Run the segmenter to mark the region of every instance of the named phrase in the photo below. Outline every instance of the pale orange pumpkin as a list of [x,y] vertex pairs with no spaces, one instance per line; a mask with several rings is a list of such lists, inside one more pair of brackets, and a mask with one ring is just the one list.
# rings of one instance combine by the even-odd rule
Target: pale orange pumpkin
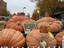
[[48,23],[46,22],[42,22],[38,24],[37,23],[37,28],[40,29],[41,34],[43,31],[44,33],[48,32]]
[[6,24],[7,29],[8,28],[12,28],[16,30],[21,31],[21,32],[24,31],[24,27],[22,26],[26,23],[31,22],[34,20],[27,18],[29,17],[21,16],[13,16]]
[[23,21],[30,20],[28,21],[32,20],[25,16],[14,16],[10,19],[12,19],[16,21]]
[[36,21],[38,23],[45,21],[46,22],[52,22],[57,20],[51,17],[44,17]]
[[61,45],[62,39],[64,35],[64,31],[60,32],[55,36],[56,41],[57,39],[57,44],[60,45]]
[[[49,27],[52,33],[53,32],[57,32],[61,30],[62,26],[62,25],[61,21],[55,19],[50,17],[45,17],[41,19],[36,22],[37,24],[38,29],[40,29],[42,33],[43,32],[48,32],[47,29]],[[45,29],[45,27],[46,27],[46,28]]]
[[[48,46],[52,48],[57,45],[57,42],[55,38],[52,38],[51,35],[50,37],[48,33],[41,33],[41,42],[45,41],[46,43],[47,48]],[[42,46],[41,44],[40,46]]]
[[26,40],[28,47],[33,48],[33,47],[36,48],[38,47],[40,42],[40,36],[41,38],[40,33],[40,31],[38,29],[34,29],[27,35]]
[[0,45],[12,47],[12,46],[15,47],[22,47],[23,46],[25,42],[25,38],[24,37],[21,33],[21,32],[11,29],[6,29],[8,28],[4,29],[0,32],[2,32],[2,44],[0,44]]
[[16,30],[19,31],[23,32],[24,30],[23,25],[22,27],[21,23],[15,23],[11,22],[5,26],[7,27],[5,28],[11,28]]
[[55,22],[57,21],[54,22],[50,25],[51,31],[56,32],[60,31],[62,27],[63,26],[59,23],[61,22]]

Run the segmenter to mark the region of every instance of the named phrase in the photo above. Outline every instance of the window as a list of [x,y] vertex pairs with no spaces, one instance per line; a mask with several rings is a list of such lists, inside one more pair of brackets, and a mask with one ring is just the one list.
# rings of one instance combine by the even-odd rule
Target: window
[[64,2],[64,0],[59,0],[57,1]]

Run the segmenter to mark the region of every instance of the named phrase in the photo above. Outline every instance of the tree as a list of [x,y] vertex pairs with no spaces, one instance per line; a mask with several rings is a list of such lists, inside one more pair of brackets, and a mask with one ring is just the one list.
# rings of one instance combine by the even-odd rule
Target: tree
[[37,0],[38,2],[37,3],[37,7],[41,8],[40,9],[40,15],[42,16],[45,11],[46,11],[50,12],[51,15],[51,8],[52,9],[57,7],[57,4],[58,0]]
[[[44,16],[44,13],[47,11],[51,16],[56,12],[64,11],[64,2],[60,2],[57,0],[35,0],[37,1],[37,5],[36,3],[37,7],[41,8],[40,9],[39,12],[40,10],[40,16]],[[36,14],[35,11],[34,14]],[[36,8],[36,10],[37,10],[37,9]]]
[[38,16],[39,18],[37,11],[35,10],[32,16],[33,21],[34,20],[38,20],[39,19]]

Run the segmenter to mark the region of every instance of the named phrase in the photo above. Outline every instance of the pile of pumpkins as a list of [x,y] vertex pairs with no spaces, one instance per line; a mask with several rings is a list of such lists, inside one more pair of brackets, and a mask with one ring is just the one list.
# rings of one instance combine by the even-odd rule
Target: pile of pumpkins
[[[34,20],[27,18],[29,17],[21,16],[14,16],[6,22],[2,23],[5,24],[4,30],[3,27],[0,31],[0,46],[6,46],[11,47],[12,46],[16,48],[17,47],[21,48],[22,47],[23,47],[26,43],[29,48],[34,48],[32,47],[37,48],[40,46],[40,42],[43,42],[45,40],[47,44],[47,46],[50,46],[52,48],[52,46],[59,44],[60,46],[62,38],[62,37],[64,34],[62,30],[62,33],[58,33],[55,37],[50,33],[53,32],[60,32],[62,28],[62,24],[61,21],[58,20],[51,17],[43,17],[42,19],[35,21],[37,26],[37,27],[32,29],[27,35],[26,37],[24,36],[22,32],[24,32],[25,27],[23,25],[26,23],[34,22]],[[60,38],[61,35],[61,40]],[[59,36],[59,34],[60,34],[60,35]]]
[[[64,31],[61,30],[63,25],[62,26],[62,22],[54,18],[50,17],[44,17],[36,21],[37,25],[37,28],[40,30],[42,43],[44,41],[48,42],[47,43],[47,47],[49,47],[53,48],[53,46],[61,45],[62,39],[62,38],[64,35]],[[56,36],[55,36],[51,33],[57,33]]]

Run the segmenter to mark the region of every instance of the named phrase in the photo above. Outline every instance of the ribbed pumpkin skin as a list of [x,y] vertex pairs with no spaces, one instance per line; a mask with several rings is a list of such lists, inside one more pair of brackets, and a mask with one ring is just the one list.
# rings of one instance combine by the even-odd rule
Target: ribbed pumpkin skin
[[52,22],[57,20],[51,17],[43,17],[43,18],[36,21],[38,23],[45,21],[46,22],[50,22],[51,21]]
[[46,45],[52,48],[54,48],[52,47],[57,45],[57,42],[55,38],[50,37],[48,33],[41,33],[41,39],[42,43],[44,41],[48,44]]
[[23,32],[24,30],[24,26],[23,28],[24,23],[32,22],[34,20],[27,18],[29,17],[21,16],[14,16],[7,22],[6,27],[7,28],[12,28],[19,31]]
[[0,45],[7,46],[20,47],[22,47],[23,46],[25,42],[25,38],[24,37],[21,33],[21,32],[11,29],[6,29],[8,28],[4,29],[0,32],[2,32],[2,44],[0,44]]
[[9,28],[14,29],[18,31],[22,31],[20,32],[24,31],[24,29],[22,25],[19,25],[13,22],[11,22],[5,26],[7,27],[5,28]]
[[59,22],[55,21],[50,25],[50,27],[52,32],[57,32],[61,30],[62,26],[60,22],[59,20]]
[[42,33],[43,32],[48,32],[47,29],[49,26],[51,31],[52,32],[58,32],[60,29],[61,31],[62,25],[61,21],[55,19],[50,17],[43,17],[43,18],[37,21],[36,21],[38,29],[40,29]]
[[64,31],[60,32],[55,36],[56,41],[57,39],[57,44],[60,45],[61,45],[62,39],[62,38],[64,35]]
[[43,32],[44,33],[48,32],[48,25],[47,27],[48,23],[46,22],[42,22],[38,24],[37,23],[37,28],[40,29],[41,34]]
[[18,22],[16,21],[25,22],[29,22],[33,21],[33,20],[25,16],[14,16],[8,21],[13,22]]
[[33,48],[33,47],[36,48],[38,47],[40,42],[40,36],[41,38],[40,33],[40,31],[38,29],[34,29],[27,35],[26,40],[28,47]]

